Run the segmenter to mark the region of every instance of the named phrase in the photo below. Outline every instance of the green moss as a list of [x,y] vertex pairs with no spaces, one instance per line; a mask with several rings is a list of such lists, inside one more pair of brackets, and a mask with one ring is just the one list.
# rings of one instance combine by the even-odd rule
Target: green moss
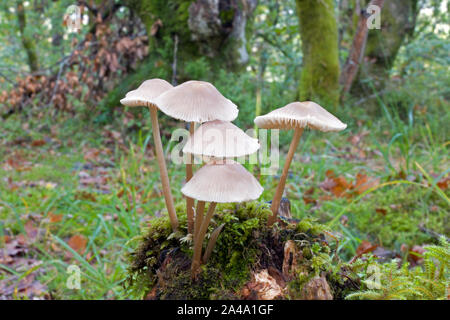
[[223,10],[219,13],[219,17],[223,24],[224,23],[232,23],[233,17],[234,19],[235,10],[232,8],[228,9],[230,10]]
[[130,8],[139,16],[146,27],[149,34],[152,26],[158,19],[162,20],[164,24],[160,30],[162,35],[166,35],[170,32],[175,32],[181,35],[185,35],[189,33],[189,29],[187,23],[189,15],[188,8],[194,0],[126,0],[125,3]]
[[319,235],[325,231],[326,231],[326,227],[323,225],[316,223],[317,219],[316,219],[308,217],[299,222],[296,227],[297,231],[302,233],[309,232],[316,236]]
[[271,212],[268,204],[255,201],[241,204],[219,204],[208,230],[207,239],[215,228],[224,223],[222,231],[219,236],[213,253],[207,264],[202,266],[202,270],[196,282],[192,282],[190,274],[190,265],[192,253],[192,242],[183,236],[186,232],[186,218],[184,202],[176,206],[180,224],[179,234],[172,234],[167,216],[152,220],[150,226],[143,231],[144,235],[134,239],[138,244],[136,249],[130,256],[129,274],[126,284],[129,291],[138,297],[143,297],[156,287],[155,299],[222,299],[237,298],[243,285],[251,280],[251,272],[272,266],[281,271],[284,254],[284,245],[287,240],[294,240],[298,247],[299,252],[303,250],[304,254],[298,262],[300,272],[297,279],[290,285],[294,294],[301,291],[301,287],[307,279],[324,272],[329,272],[333,269],[330,256],[330,250],[319,231],[325,229],[310,219],[300,223],[301,227],[290,225],[282,228],[277,225],[272,229],[266,228],[267,218]]
[[338,35],[335,15],[334,14],[334,1],[330,0],[315,1],[301,0],[296,0],[297,12],[299,19],[300,32],[302,43],[303,61],[303,65],[300,82],[300,100],[313,100],[334,106],[338,105],[339,93],[339,86],[338,82],[339,74],[338,43]]

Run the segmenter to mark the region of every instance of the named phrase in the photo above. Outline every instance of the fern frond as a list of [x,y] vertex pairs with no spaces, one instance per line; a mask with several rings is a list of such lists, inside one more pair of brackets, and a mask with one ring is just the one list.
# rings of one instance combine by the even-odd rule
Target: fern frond
[[[389,300],[394,299],[398,300],[411,299],[425,299],[434,300],[447,298],[447,291],[450,284],[449,278],[450,254],[450,245],[446,239],[440,239],[440,245],[432,245],[424,247],[426,251],[423,256],[424,260],[423,265],[410,269],[408,264],[404,264],[401,268],[397,268],[397,262],[393,261],[389,263],[380,264],[375,261],[371,260],[370,264],[376,264],[379,271],[380,277],[379,281],[380,289],[373,289],[373,282],[368,274],[367,261],[355,261],[356,269],[362,272],[361,281],[363,286],[359,292],[355,292],[347,296],[346,299],[374,299],[372,300],[384,299]],[[367,291],[366,287],[372,287]]]

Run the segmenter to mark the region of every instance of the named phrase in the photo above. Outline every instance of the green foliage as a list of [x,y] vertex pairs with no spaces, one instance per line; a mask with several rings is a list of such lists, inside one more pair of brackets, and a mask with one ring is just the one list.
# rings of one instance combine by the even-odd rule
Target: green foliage
[[355,271],[359,272],[362,280],[362,286],[359,291],[347,295],[346,299],[394,300],[416,300],[423,299],[427,300],[446,299],[450,276],[450,245],[443,237],[438,245],[434,245],[425,247],[424,261],[423,265],[410,269],[408,263],[399,268],[397,260],[384,264],[379,264],[372,257],[364,261],[360,259],[354,263],[353,267]]
[[[71,42],[73,38],[80,39],[86,34],[87,28],[84,24],[79,34],[73,34],[64,36],[65,32],[63,24],[63,16],[67,8],[74,3],[69,0],[63,0],[56,2],[50,2],[46,4],[23,1],[24,5],[26,20],[26,27],[24,31],[25,37],[32,39],[33,43],[28,44],[35,47],[38,57],[39,63],[41,67],[53,65],[61,59],[61,52],[64,55],[70,53],[71,47]],[[19,33],[19,25],[17,17],[16,1],[10,1],[0,3],[0,40],[2,44],[0,51],[0,72],[6,76],[6,79],[15,80],[16,76],[26,74],[29,70],[25,51]],[[7,82],[0,85],[8,88],[11,84]]]

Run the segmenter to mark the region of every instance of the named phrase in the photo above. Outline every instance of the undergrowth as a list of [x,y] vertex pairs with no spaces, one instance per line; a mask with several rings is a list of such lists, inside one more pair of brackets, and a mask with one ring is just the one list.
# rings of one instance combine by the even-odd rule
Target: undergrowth
[[394,260],[389,263],[382,264],[377,262],[373,256],[366,259],[358,259],[352,266],[353,270],[360,275],[362,285],[360,290],[346,296],[346,299],[392,300],[443,300],[448,299],[450,280],[450,245],[445,238],[440,238],[440,245],[431,245],[425,247],[426,251],[423,255],[423,265],[411,268],[407,262],[399,268],[398,261]]

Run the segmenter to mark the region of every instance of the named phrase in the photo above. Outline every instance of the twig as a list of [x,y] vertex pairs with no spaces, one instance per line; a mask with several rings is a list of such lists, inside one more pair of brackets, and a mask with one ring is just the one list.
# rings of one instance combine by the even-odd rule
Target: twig
[[352,105],[356,106],[359,105],[366,101],[377,97],[380,96],[384,95],[389,90],[385,89],[379,92],[376,92],[366,97],[364,97],[359,100]]
[[72,58],[76,51],[77,51],[84,45],[85,41],[86,40],[82,40],[72,51],[71,54],[67,56],[61,60],[58,73],[55,81],[55,85],[53,89],[52,94],[48,103],[46,107],[49,108],[53,100],[59,86],[59,81],[64,70],[67,64]]
[[269,38],[268,36],[262,33],[257,33],[257,36],[261,37],[262,39],[273,47],[277,49],[286,57],[290,60],[294,60],[292,56],[284,49],[283,49],[281,44],[278,41],[270,39]]
[[430,229],[426,228],[423,225],[419,225],[419,230],[438,240],[442,237],[444,237],[448,243],[449,241],[450,243],[450,239],[448,238],[444,235],[438,233]]
[[0,76],[4,78],[5,80],[14,85],[15,85],[15,82],[11,80],[1,72],[0,71]]

